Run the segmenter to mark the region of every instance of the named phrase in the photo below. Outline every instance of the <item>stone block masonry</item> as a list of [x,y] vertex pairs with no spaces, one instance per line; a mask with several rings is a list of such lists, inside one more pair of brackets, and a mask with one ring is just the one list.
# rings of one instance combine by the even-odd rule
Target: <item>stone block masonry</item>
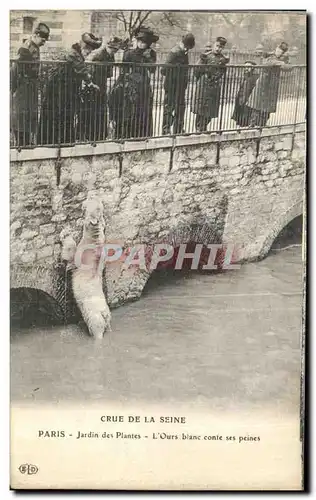
[[[39,287],[56,297],[54,271],[60,264],[60,234],[62,230],[70,231],[78,243],[81,236],[83,218],[82,203],[90,194],[99,197],[104,205],[106,221],[106,238],[108,242],[119,242],[126,246],[144,243],[151,245],[163,241],[176,241],[177,245],[193,239],[193,230],[207,228],[213,243],[221,242],[238,245],[240,261],[261,258],[267,253],[278,233],[295,217],[302,213],[305,165],[305,126],[297,125],[263,130],[261,135],[254,131],[227,133],[222,135],[206,134],[178,137],[174,140],[168,137],[149,139],[145,141],[128,141],[124,144],[112,143],[97,144],[94,148],[89,145],[62,149],[60,179],[57,186],[56,164],[57,150],[50,148],[41,148],[11,152],[11,245],[12,287],[39,283]],[[124,271],[120,266],[107,265],[105,273],[105,287],[109,304],[114,306],[139,297],[150,273],[133,268]],[[44,268],[48,271],[45,275],[49,282],[43,284],[43,278],[33,275]]]

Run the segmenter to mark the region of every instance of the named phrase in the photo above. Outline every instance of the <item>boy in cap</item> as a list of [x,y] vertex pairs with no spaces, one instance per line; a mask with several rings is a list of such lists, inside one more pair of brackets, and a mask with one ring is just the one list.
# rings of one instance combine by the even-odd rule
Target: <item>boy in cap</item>
[[255,73],[255,69],[256,63],[252,61],[245,61],[245,68],[242,80],[238,90],[237,95],[235,101],[235,106],[232,118],[239,126],[244,127],[248,127],[252,116],[253,109],[246,104],[260,74]]
[[204,53],[200,56],[195,73],[197,81],[195,95],[193,96],[191,109],[196,115],[196,129],[200,132],[207,131],[208,123],[214,118],[218,116],[220,104],[221,86],[226,71],[225,67],[230,60],[221,53],[228,41],[223,37],[218,37],[213,45],[207,44]]
[[82,99],[83,103],[81,117],[81,129],[82,137],[90,141],[105,140],[107,136],[107,79],[113,77],[113,65],[115,62],[115,55],[118,50],[121,49],[124,43],[122,39],[115,36],[112,36],[107,42],[104,38],[100,47],[92,51],[86,58],[86,62],[97,63],[89,65],[89,70],[92,76],[93,81],[99,86],[100,91],[96,92],[85,84],[82,94]]
[[50,30],[48,26],[43,23],[39,23],[35,28],[31,36],[24,40],[18,51],[17,57],[11,68],[11,123],[11,129],[15,137],[17,146],[26,146],[34,143],[37,126],[38,116],[38,84],[39,68],[40,54],[40,47],[44,45],[49,38]]
[[173,124],[173,133],[179,134],[183,132],[185,108],[185,94],[189,78],[189,70],[188,66],[189,62],[188,52],[195,47],[195,36],[191,33],[186,33],[179,44],[172,48],[166,59],[166,66],[162,68],[161,73],[165,77],[164,84],[164,89],[165,93],[164,100],[163,129],[163,134],[170,134],[170,129]]

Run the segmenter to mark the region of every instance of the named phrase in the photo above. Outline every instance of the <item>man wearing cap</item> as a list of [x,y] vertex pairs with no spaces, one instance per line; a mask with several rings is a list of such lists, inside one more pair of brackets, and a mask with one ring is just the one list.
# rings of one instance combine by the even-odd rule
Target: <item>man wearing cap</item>
[[64,61],[58,62],[48,76],[46,87],[44,93],[41,112],[40,124],[38,132],[38,143],[45,144],[67,144],[75,142],[75,118],[78,118],[78,113],[80,106],[80,94],[82,81],[92,88],[98,91],[99,87],[94,83],[91,75],[85,63],[85,58],[95,49],[101,46],[102,41],[90,33],[83,33],[79,43],[75,43],[64,57]]
[[82,103],[81,123],[79,125],[81,137],[90,141],[105,140],[107,136],[107,79],[113,77],[113,65],[115,62],[115,54],[123,45],[123,40],[113,35],[108,42],[103,41],[101,47],[92,51],[86,58],[86,62],[97,63],[88,65],[88,68],[93,80],[101,90],[97,91],[84,83],[83,91],[81,95]]
[[116,138],[141,137],[145,137],[152,136],[153,130],[152,107],[153,109],[153,96],[151,86],[151,74],[155,73],[156,51],[150,46],[159,40],[159,36],[155,35],[153,31],[149,28],[141,26],[135,34],[137,44],[136,48],[125,51],[123,57],[123,64],[121,68],[121,73],[110,96],[109,103],[110,120],[115,124],[114,131]]
[[48,25],[39,22],[30,38],[24,40],[22,45],[18,50],[17,58],[11,67],[11,129],[15,137],[16,143],[19,147],[30,145],[35,142],[35,138],[38,119],[38,105],[39,73],[40,47],[44,45],[48,39],[50,31]]
[[173,124],[173,133],[178,134],[183,132],[185,108],[185,94],[189,78],[189,70],[188,66],[189,62],[188,52],[195,47],[195,39],[193,33],[188,33],[182,37],[181,43],[172,48],[166,59],[166,66],[162,68],[161,73],[165,77],[164,84],[164,92],[165,90],[164,101],[163,130],[163,134],[170,134],[170,129]]
[[278,98],[281,70],[285,71],[289,71],[293,68],[289,65],[288,48],[288,44],[285,42],[281,42],[276,48],[274,52],[264,54],[264,59],[262,64],[267,67],[260,68],[260,75],[246,105],[253,109],[251,116],[250,126],[255,127],[264,127],[267,123],[270,117],[270,114],[276,112]]
[[224,37],[218,37],[213,45],[207,44],[205,51],[201,55],[195,70],[196,82],[195,94],[192,99],[192,104],[191,108],[192,112],[196,114],[196,128],[198,132],[207,131],[208,125],[212,119],[218,116],[220,104],[221,88],[229,59],[222,54],[227,41]]

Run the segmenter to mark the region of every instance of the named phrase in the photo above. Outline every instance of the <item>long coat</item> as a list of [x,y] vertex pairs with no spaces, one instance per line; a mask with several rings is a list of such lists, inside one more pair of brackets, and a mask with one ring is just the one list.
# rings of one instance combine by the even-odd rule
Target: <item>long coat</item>
[[98,85],[100,90],[90,89],[86,85],[81,94],[81,102],[78,127],[80,137],[85,140],[105,140],[107,136],[107,79],[112,77],[113,74],[114,54],[111,54],[103,47],[94,51],[85,59],[88,64],[88,69],[94,83]]
[[39,78],[39,67],[40,53],[39,48],[31,39],[27,39],[19,49],[16,61],[12,64],[10,72],[11,82],[11,128],[14,132],[25,133],[25,138],[26,142],[30,143],[30,133],[35,135],[38,118],[38,100]]
[[191,112],[201,115],[210,119],[218,116],[220,103],[221,87],[226,70],[225,66],[229,63],[229,59],[222,54],[215,54],[214,52],[210,52],[201,55],[195,70],[196,82],[195,92],[193,92],[191,103]]
[[81,86],[83,81],[90,83],[92,79],[84,61],[79,44],[74,44],[64,58],[64,62],[59,62],[53,69],[48,76],[43,98],[39,131],[39,140],[44,144],[58,144],[74,142],[75,138],[74,131],[74,119],[79,107],[79,99]]
[[247,126],[249,125],[252,113],[252,108],[246,105],[249,98],[255,85],[259,75],[252,71],[250,74],[245,74],[238,90],[235,101],[235,106],[232,118],[238,125],[243,126]]
[[164,83],[164,88],[166,92],[173,94],[175,101],[176,99],[176,94],[180,95],[184,94],[187,87],[189,76],[189,72],[188,68],[189,62],[188,52],[180,47],[181,46],[177,45],[173,47],[167,57],[166,62],[165,61],[166,66],[162,67],[161,72],[162,75],[165,76]]
[[262,68],[261,69],[260,75],[252,92],[247,103],[248,106],[256,110],[263,112],[272,113],[276,112],[280,82],[281,66],[276,66],[272,67],[277,61],[283,61],[288,64],[288,56],[282,56],[278,59],[273,53],[265,59],[264,64],[271,67]]
[[129,63],[122,66],[120,75],[111,93],[109,100],[109,105],[110,119],[116,123],[115,134],[117,138],[132,137],[143,137],[152,135],[152,115],[153,97],[150,82],[150,73],[156,69],[140,65],[156,62],[156,52],[151,49],[143,50],[136,48],[125,52],[123,58],[123,63]]

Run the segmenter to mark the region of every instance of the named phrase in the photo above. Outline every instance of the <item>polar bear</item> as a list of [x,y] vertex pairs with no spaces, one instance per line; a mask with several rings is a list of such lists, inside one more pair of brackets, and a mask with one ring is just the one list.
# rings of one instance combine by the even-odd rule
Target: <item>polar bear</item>
[[103,292],[102,284],[103,274],[103,263],[101,259],[104,240],[104,228],[103,205],[101,201],[95,198],[86,200],[83,204],[83,208],[85,211],[82,239],[74,250],[74,240],[69,236],[65,237],[62,251],[62,255],[68,260],[68,265],[72,270],[72,287],[74,298],[86,324],[90,335],[97,339],[102,339],[106,331],[111,331],[111,313]]

